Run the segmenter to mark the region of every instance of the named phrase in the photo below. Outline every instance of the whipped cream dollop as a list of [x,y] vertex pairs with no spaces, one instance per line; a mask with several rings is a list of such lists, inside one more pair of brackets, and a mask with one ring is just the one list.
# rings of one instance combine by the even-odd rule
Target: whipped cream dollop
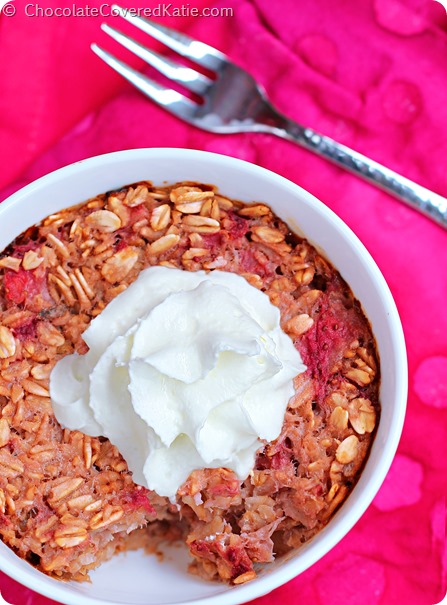
[[84,355],[73,354],[62,358],[53,369],[50,379],[50,393],[56,418],[64,427],[94,436],[106,436],[120,451],[132,472],[135,482],[173,500],[177,490],[194,469],[226,467],[233,470],[240,479],[245,479],[254,465],[255,454],[265,441],[272,441],[280,434],[288,401],[294,392],[293,378],[306,369],[292,341],[281,329],[279,310],[271,304],[268,296],[251,285],[243,277],[227,272],[192,272],[157,266],[142,271],[136,281],[109,303],[82,334],[90,350]]

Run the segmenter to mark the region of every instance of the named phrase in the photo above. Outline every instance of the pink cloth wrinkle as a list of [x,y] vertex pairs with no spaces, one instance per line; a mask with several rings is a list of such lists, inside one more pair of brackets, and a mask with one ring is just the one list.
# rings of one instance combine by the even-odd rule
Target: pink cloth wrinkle
[[[220,136],[194,129],[155,106],[90,54],[89,45],[95,39],[114,52],[116,48],[98,32],[101,19],[27,20],[22,13],[15,18],[0,17],[0,52],[9,59],[0,61],[2,92],[0,96],[0,200],[30,181],[64,165],[86,157],[127,148],[169,146],[203,149],[238,157],[269,168],[311,191],[334,211],[354,230],[373,256],[387,280],[401,316],[407,344],[409,364],[408,410],[399,450],[388,475],[375,500],[353,529],[329,554],[298,577],[253,603],[260,605],[291,604],[342,605],[435,605],[446,595],[445,499],[447,403],[447,232],[403,204],[291,143],[265,135],[244,134]],[[260,81],[279,110],[295,119],[366,154],[447,197],[447,14],[434,0],[283,0],[280,5],[267,0],[221,0],[210,3],[204,0],[193,5],[233,6],[233,17],[185,19],[168,18],[166,22],[226,52]],[[1,574],[0,591],[12,605],[55,605]],[[154,6],[156,1],[142,0],[140,6]]]

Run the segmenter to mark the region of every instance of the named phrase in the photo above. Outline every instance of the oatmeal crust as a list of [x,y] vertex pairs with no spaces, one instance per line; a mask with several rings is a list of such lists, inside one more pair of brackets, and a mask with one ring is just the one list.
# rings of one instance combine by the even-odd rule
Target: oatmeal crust
[[[159,188],[144,182],[96,197],[82,205],[58,212],[22,234],[0,256],[0,536],[16,553],[45,573],[64,579],[87,579],[89,571],[118,551],[140,546],[155,550],[159,541],[184,538],[193,556],[192,571],[210,579],[219,579],[237,584],[255,578],[257,567],[299,546],[319,531],[351,492],[368,454],[380,412],[378,399],[379,371],[374,339],[360,306],[339,274],[307,241],[296,236],[264,203],[243,204],[220,195],[212,186],[187,182]],[[290,335],[308,369],[294,380],[295,394],[290,401],[280,437],[259,451],[251,476],[242,482],[228,469],[207,469],[194,471],[178,492],[178,506],[136,484],[117,448],[104,437],[95,438],[61,428],[54,417],[49,396],[49,375],[57,360],[76,351],[82,355],[88,349],[81,337],[85,329],[113,298],[126,289],[144,268],[159,265],[187,270],[226,270],[243,276],[251,285],[265,292],[280,311],[282,328]]]

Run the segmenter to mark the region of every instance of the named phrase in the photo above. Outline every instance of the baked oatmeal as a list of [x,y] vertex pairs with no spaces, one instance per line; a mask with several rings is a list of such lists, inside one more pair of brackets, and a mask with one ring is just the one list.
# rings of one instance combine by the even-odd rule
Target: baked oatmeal
[[[100,195],[79,206],[58,212],[21,234],[0,256],[0,534],[4,542],[38,569],[59,579],[88,579],[88,572],[119,551],[141,547],[154,551],[162,541],[184,540],[192,556],[191,571],[204,577],[239,584],[255,578],[258,566],[299,547],[324,527],[355,485],[369,452],[379,417],[379,370],[374,337],[359,304],[337,271],[304,239],[299,237],[263,203],[244,204],[224,197],[211,186],[193,183],[179,183],[162,188],[144,182]],[[242,481],[228,468],[194,470],[178,491],[175,503],[136,483],[117,447],[104,437],[93,437],[61,427],[53,414],[48,383],[54,365],[65,356],[89,351],[81,335],[110,302],[127,289],[147,267],[161,266],[189,271],[221,271],[235,273],[266,294],[280,312],[282,330],[289,335],[308,369],[294,378],[294,395],[289,401],[280,436],[258,451],[252,472]]]

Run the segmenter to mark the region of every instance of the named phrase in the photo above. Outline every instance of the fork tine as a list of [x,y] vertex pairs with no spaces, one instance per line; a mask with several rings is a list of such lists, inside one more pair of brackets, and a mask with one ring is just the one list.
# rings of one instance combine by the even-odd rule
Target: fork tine
[[141,58],[168,78],[172,80],[180,83],[190,90],[198,94],[203,94],[212,82],[209,78],[188,67],[182,66],[167,58],[143,46],[131,38],[106,24],[101,25],[102,30],[123,46]]
[[178,53],[209,69],[217,71],[225,65],[231,63],[224,54],[210,46],[168,27],[162,25],[150,19],[139,17],[130,13],[129,10],[114,4],[112,10],[126,20],[146,33]]
[[161,85],[135,70],[95,44],[91,44],[91,48],[95,54],[152,100],[175,115],[182,118],[187,121],[191,120],[196,109],[197,105],[193,102],[176,91]]

